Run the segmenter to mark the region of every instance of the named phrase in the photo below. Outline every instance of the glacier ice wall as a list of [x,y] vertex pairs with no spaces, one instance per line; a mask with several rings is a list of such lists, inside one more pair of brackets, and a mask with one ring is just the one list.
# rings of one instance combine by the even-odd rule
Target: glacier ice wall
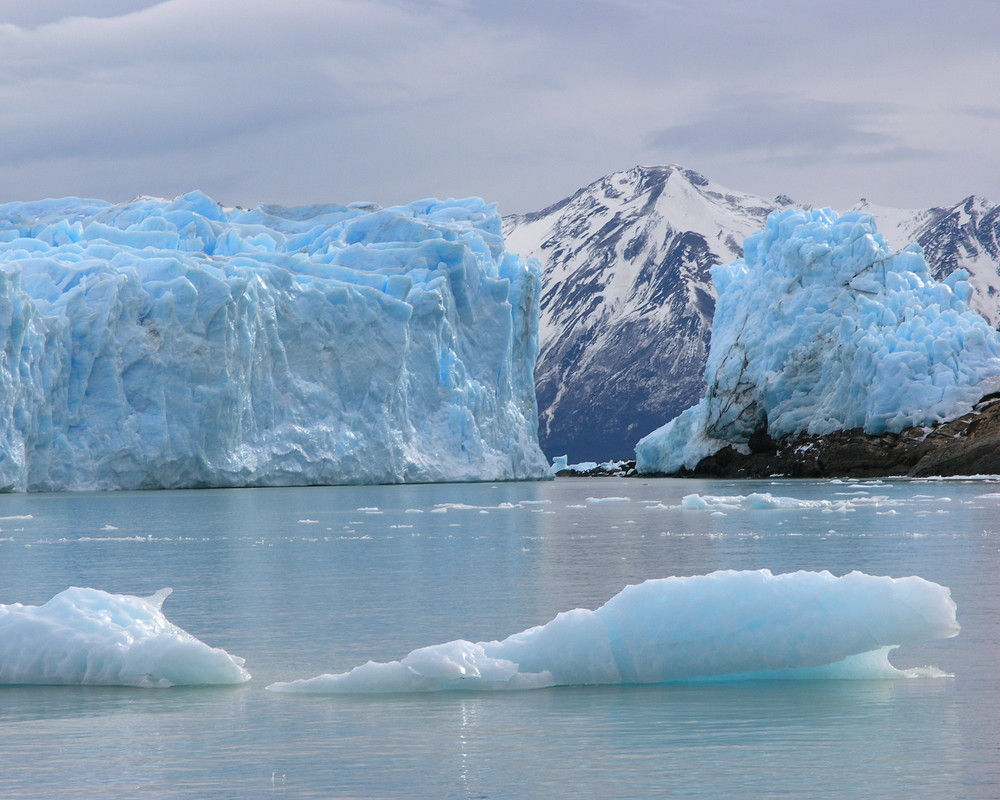
[[1000,388],[1000,335],[967,306],[971,291],[965,270],[956,270],[944,282],[934,282],[918,245],[893,254],[868,213],[852,212],[840,216],[828,209],[772,212],[764,229],[746,239],[743,259],[711,270],[718,296],[705,375],[709,387],[699,403],[638,442],[636,450],[638,472],[670,472],[695,467],[700,460],[729,444],[744,448],[755,431],[766,431],[774,438],[801,432],[824,434],[843,429],[862,428],[871,435],[938,423],[964,414],[985,395]]
[[205,644],[169,621],[162,613],[162,603],[172,590],[163,589],[149,597],[114,594],[95,589],[74,587],[61,592],[40,607],[16,604],[0,605],[0,684],[135,686],[158,689],[176,685],[237,684],[250,680],[250,674],[243,668],[244,660]]
[[955,636],[959,630],[949,589],[915,576],[896,579],[853,572],[839,578],[826,571],[779,574],[763,571],[719,571],[707,575],[650,580],[624,589],[596,611],[581,609],[560,613],[554,620],[498,641],[474,643],[462,639],[413,651],[398,662],[369,662],[347,672],[269,685],[271,691],[311,693],[341,693],[529,689],[560,685],[646,683],[729,677],[782,678],[881,678],[941,674],[933,670],[903,671],[891,666],[886,655],[893,647]]
[[533,373],[538,345],[539,266],[505,252],[497,208],[478,199],[440,202],[429,200],[383,210],[369,204],[225,209],[197,191],[170,201],[142,198],[123,205],[72,198],[0,205],[0,488],[11,490],[72,490],[521,479],[546,477],[547,465],[538,446]]

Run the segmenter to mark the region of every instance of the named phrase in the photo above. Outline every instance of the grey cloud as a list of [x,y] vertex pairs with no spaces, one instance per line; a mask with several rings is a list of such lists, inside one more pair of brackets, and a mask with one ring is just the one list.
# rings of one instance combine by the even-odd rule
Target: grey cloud
[[573,35],[582,35],[589,38],[608,37],[611,33],[630,29],[638,16],[633,10],[619,3],[602,0],[549,0],[542,2],[535,0],[505,0],[501,2],[483,2],[474,0],[464,6],[465,11],[482,22],[518,31],[533,29],[560,36]]
[[[900,0],[874,5],[857,0],[777,0],[769,7],[730,0],[699,3],[638,0],[284,0],[38,0],[0,0],[0,10],[49,9],[48,25],[0,28],[0,201],[69,192],[114,199],[200,188],[226,202],[408,201],[417,196],[478,194],[501,202],[504,211],[526,211],[549,204],[603,174],[641,162],[678,161],[736,189],[814,197],[829,195],[834,184],[844,196],[880,196],[875,183],[906,188],[911,205],[974,192],[997,194],[990,137],[1000,72],[983,68],[1000,44],[983,33],[1000,14],[1000,4],[978,5],[978,24],[970,29],[957,8],[919,9]],[[922,183],[905,179],[921,158]]]
[[878,153],[901,153],[901,145],[893,136],[871,130],[887,110],[881,105],[859,102],[836,102],[776,93],[756,93],[721,99],[691,120],[654,131],[648,137],[649,146],[664,153],[681,152],[696,156],[723,153],[758,153],[772,158],[799,161],[816,157],[841,158],[847,155],[862,157]]
[[961,110],[971,116],[991,120],[1000,120],[1000,107],[989,107],[978,106],[974,107],[966,107]]
[[62,19],[74,17],[109,18],[135,12],[157,5],[166,0],[0,0],[0,22],[26,27],[33,27],[52,23]]

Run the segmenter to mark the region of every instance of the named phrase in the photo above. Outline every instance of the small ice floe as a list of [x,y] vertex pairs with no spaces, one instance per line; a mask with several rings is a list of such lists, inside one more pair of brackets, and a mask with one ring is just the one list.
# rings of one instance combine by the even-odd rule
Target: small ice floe
[[833,500],[805,500],[792,497],[773,495],[767,492],[744,495],[724,496],[691,494],[684,497],[678,506],[653,506],[649,508],[664,508],[688,511],[746,511],[769,510],[783,511],[816,510],[827,512],[850,512],[862,507],[894,505],[902,501],[892,501],[888,496],[862,495]]
[[588,477],[601,476],[616,476],[623,477],[635,473],[635,462],[631,460],[614,460],[602,462],[591,461],[568,464],[568,456],[558,456],[553,461],[549,471],[551,475]]
[[243,660],[223,650],[209,646],[167,620],[162,611],[163,602],[172,590],[167,587],[147,597],[107,593],[96,588],[67,588],[41,606],[14,604],[0,606],[0,684],[91,685],[161,688],[178,685],[239,684],[251,679]]

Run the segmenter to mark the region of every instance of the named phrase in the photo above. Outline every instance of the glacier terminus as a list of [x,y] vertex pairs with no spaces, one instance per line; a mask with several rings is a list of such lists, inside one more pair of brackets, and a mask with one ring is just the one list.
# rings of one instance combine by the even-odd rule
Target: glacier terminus
[[968,306],[972,293],[966,270],[958,269],[941,282],[933,280],[919,244],[893,253],[870,213],[788,209],[771,213],[763,230],[745,240],[743,259],[711,269],[718,296],[705,375],[707,390],[700,402],[639,441],[636,448],[637,471],[670,473],[690,468],[729,445],[748,454],[751,438],[760,433],[776,439],[798,433],[823,434],[858,428],[868,434],[897,433],[905,429],[936,426],[970,412],[980,400],[1000,389],[1000,334]]
[[539,265],[506,252],[497,208],[478,199],[418,202],[388,209],[366,204],[226,209],[197,191],[170,201],[143,197],[123,204],[72,198],[0,205],[0,489],[44,491],[533,479],[547,477],[547,465],[538,444],[533,372],[538,346]]

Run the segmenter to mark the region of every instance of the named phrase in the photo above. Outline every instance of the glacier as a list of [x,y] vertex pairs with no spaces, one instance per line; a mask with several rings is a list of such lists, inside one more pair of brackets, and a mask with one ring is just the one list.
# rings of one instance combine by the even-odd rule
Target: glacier
[[168,587],[148,597],[114,594],[91,588],[69,587],[42,605],[0,604],[0,685],[87,685],[162,688],[178,685],[242,684],[250,679],[242,658],[232,656],[223,650],[209,646],[167,620],[162,611],[163,600],[172,592]]
[[505,251],[497,207],[478,199],[417,202],[388,209],[365,203],[292,207],[224,208],[202,193],[193,192],[170,201],[143,197],[121,205],[72,197],[0,206],[0,490],[45,491],[534,479],[548,478],[548,465],[538,445],[533,371],[538,350],[539,265]]
[[850,212],[840,215],[828,209],[772,212],[763,230],[745,239],[744,258],[711,270],[718,296],[705,375],[708,390],[697,404],[637,442],[636,471],[670,473],[695,467],[700,460],[730,445],[748,454],[750,437],[765,430],[773,439],[796,433],[823,434],[860,427],[869,434],[896,433],[911,427],[930,426],[964,415],[983,397],[1000,389],[1000,335],[967,305],[971,295],[967,271],[958,269],[941,282],[934,281],[918,244],[893,253],[868,212]]
[[854,572],[837,578],[828,571],[773,574],[769,571],[724,571],[697,576],[655,579],[625,588],[597,610],[575,609],[501,641],[475,642],[459,640],[414,650],[399,661],[363,664],[348,672],[272,684],[268,690],[295,693],[374,693],[455,690],[518,690],[570,685],[635,684],[690,680],[750,678],[885,678],[944,675],[934,668],[897,669],[888,662],[888,652],[898,646],[954,636],[960,631],[949,589],[918,577],[893,578]]

